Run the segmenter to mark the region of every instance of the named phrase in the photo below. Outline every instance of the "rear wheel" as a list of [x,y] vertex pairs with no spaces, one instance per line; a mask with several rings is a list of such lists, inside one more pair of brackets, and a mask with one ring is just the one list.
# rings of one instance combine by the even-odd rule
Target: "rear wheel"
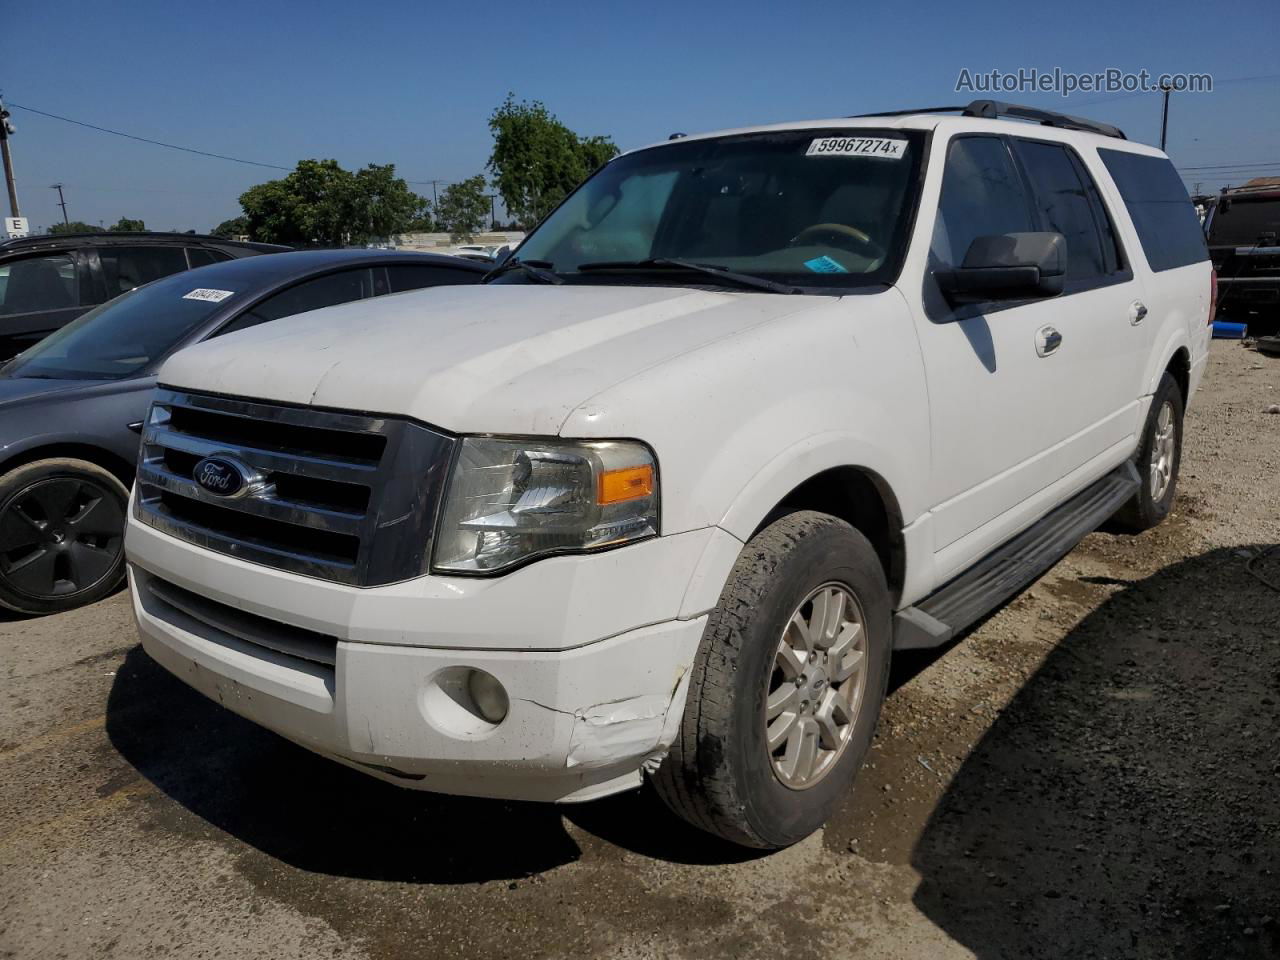
[[1138,493],[1116,513],[1115,520],[1120,526],[1133,532],[1141,532],[1162,522],[1170,512],[1176,493],[1176,486],[1180,465],[1183,429],[1184,398],[1175,379],[1167,371],[1162,377],[1154,396],[1135,461],[1141,482]]
[[59,458],[32,462],[13,469],[0,478],[0,606],[25,614],[45,614],[63,611],[95,601],[117,588],[125,575],[122,546],[129,490],[113,474],[88,461]]
[[885,692],[890,655],[890,601],[884,573],[874,549],[862,534],[836,517],[803,510],[778,519],[747,543],[709,620],[693,673],[681,731],[653,781],[658,793],[675,812],[694,825],[736,843],[757,848],[780,848],[798,841],[822,825],[846,793],[869,746]]

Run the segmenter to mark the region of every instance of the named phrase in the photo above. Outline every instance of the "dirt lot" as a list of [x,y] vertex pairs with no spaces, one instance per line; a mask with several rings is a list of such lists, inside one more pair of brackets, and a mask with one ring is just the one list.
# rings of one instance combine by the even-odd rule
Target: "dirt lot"
[[[630,795],[571,809],[409,794],[316,758],[199,698],[156,667],[137,646],[124,596],[61,617],[0,623],[0,957],[33,957],[776,957],[945,958],[1104,957],[1253,958],[1280,956],[1280,597],[1245,572],[1251,556],[1280,540],[1280,417],[1263,411],[1280,400],[1280,364],[1233,343],[1217,343],[1203,391],[1190,413],[1178,511],[1166,525],[1138,538],[1095,533],[1044,578],[959,643],[938,654],[899,656],[880,734],[856,788],[828,828],[789,850],[762,857],[723,847],[677,824],[647,795]],[[1280,550],[1255,568],[1280,584]]]

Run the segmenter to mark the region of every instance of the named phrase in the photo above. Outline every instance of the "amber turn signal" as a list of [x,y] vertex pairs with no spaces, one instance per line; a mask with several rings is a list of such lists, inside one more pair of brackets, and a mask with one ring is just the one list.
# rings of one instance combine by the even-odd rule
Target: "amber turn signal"
[[602,505],[617,503],[649,496],[654,492],[654,472],[652,464],[605,471],[599,475],[597,502]]

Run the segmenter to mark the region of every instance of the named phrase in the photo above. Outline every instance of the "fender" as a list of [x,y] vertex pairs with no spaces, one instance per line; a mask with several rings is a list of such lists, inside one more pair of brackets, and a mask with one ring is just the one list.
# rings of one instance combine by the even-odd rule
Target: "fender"
[[[1151,362],[1144,381],[1145,385],[1143,397],[1149,397],[1154,394],[1163,373],[1167,368],[1175,355],[1180,349],[1187,351],[1189,363],[1192,355],[1189,339],[1184,325],[1180,323],[1169,324],[1170,329],[1161,333],[1158,345],[1151,353]],[[1184,397],[1184,402],[1190,399]]]
[[889,506],[892,525],[894,513],[906,555],[903,600],[913,599],[929,581],[932,558],[928,516],[920,507],[921,497],[909,479],[909,467],[899,457],[854,432],[829,431],[803,438],[781,451],[742,486],[717,524],[718,535],[710,541],[696,567],[681,608],[681,619],[700,615],[713,609],[744,544],[773,510],[792,491],[811,478],[834,468],[853,467],[869,474]]

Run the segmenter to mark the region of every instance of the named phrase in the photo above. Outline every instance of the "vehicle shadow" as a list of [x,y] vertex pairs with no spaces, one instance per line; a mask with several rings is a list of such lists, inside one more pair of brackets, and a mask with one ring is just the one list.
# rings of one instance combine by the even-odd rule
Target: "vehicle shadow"
[[[606,844],[672,862],[725,864],[761,855],[717,840],[674,817],[649,790],[630,792],[588,804],[563,806],[455,797],[399,788],[318,756],[238,716],[190,689],[154,662],[139,646],[128,652],[116,675],[107,703],[106,732],[117,751],[166,796],[213,827],[281,861],[304,870],[338,876],[389,881],[452,884],[527,877],[579,859],[583,851],[565,828],[566,819]],[[194,829],[184,810],[157,804],[156,815],[174,832]]]
[[[1280,596],[1249,575],[1238,548],[1213,550],[1123,586],[1078,624],[1053,650],[968,756],[930,817],[910,859],[922,878],[914,902],[934,923],[980,958],[1099,957],[1259,958],[1280,956],[1280,645]],[[1269,576],[1280,575],[1280,553],[1272,553]]]
[[[361,879],[450,884],[525,877],[578,859],[581,850],[564,828],[556,806],[458,798],[402,789],[313,754],[219,706],[183,684],[135,646],[118,670],[108,699],[106,729],[111,742],[121,755],[167,796],[210,825],[275,858],[303,870]],[[188,816],[168,805],[156,805],[164,826],[177,832],[193,829]]]

